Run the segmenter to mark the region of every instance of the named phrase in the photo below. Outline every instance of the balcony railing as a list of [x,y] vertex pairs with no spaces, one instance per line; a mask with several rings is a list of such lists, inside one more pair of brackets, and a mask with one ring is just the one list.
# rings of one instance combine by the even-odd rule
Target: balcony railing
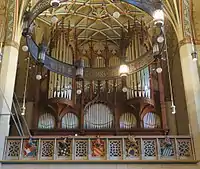
[[78,161],[105,161],[124,161],[122,162],[131,161],[152,161],[164,161],[162,160],[170,161],[175,160],[173,161],[195,160],[194,150],[193,147],[192,140],[190,137],[182,136],[171,136],[167,137],[163,136],[150,136],[132,137],[122,136],[88,137],[83,136],[71,137],[66,138],[58,137],[54,138],[46,137],[33,137],[32,139],[21,137],[7,137],[6,139],[4,153],[4,160],[18,160],[23,161],[27,160],[36,161],[40,160],[42,161],[47,160]]

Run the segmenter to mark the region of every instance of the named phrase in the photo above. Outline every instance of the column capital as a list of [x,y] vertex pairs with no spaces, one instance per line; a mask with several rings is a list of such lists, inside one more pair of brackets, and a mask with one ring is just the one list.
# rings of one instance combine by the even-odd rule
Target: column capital
[[19,50],[20,44],[18,42],[14,41],[5,41],[4,44],[4,46],[11,46],[17,49],[18,50]]
[[178,42],[179,46],[179,48],[185,45],[186,44],[190,44],[191,42],[191,37],[185,37],[185,38],[181,40]]
[[191,41],[191,37],[187,37],[185,38],[181,40],[180,40],[178,44],[179,44],[179,48],[180,47],[186,44],[194,43],[196,45],[200,45],[200,39],[193,39],[193,42]]

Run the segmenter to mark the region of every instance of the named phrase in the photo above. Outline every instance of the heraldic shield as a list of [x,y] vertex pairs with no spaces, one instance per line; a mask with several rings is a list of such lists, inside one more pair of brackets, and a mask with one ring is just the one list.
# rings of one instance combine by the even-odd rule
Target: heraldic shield
[[140,153],[138,142],[136,140],[134,136],[128,136],[128,139],[126,141],[126,148],[127,156],[130,157],[138,157]]
[[105,140],[101,139],[98,137],[97,139],[93,140],[92,141],[92,147],[91,148],[92,152],[92,156],[95,157],[103,157],[105,154]]
[[35,158],[37,155],[37,140],[33,140],[31,137],[29,140],[25,140],[24,143],[24,157],[27,158]]

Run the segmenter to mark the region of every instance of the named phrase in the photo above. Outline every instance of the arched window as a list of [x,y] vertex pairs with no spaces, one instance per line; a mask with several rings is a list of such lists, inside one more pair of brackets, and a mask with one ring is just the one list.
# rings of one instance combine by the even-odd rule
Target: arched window
[[84,113],[84,128],[89,129],[97,129],[112,128],[113,124],[113,119],[114,121],[113,115],[109,107],[106,105],[102,103],[95,103],[86,107]]
[[120,116],[120,128],[123,129],[130,129],[134,127],[136,127],[137,123],[136,117],[133,115],[135,114],[129,113],[128,112],[123,114]]
[[78,119],[76,115],[72,113],[68,113],[64,115],[62,119],[62,128],[67,129],[74,129],[78,127]]
[[39,117],[38,126],[39,129],[53,129],[55,126],[55,120],[54,115],[53,117],[50,113],[46,113],[44,114],[43,114]]
[[161,126],[161,124],[160,117],[156,114],[152,112],[149,112],[145,114],[143,118],[143,127],[146,128],[160,128]]

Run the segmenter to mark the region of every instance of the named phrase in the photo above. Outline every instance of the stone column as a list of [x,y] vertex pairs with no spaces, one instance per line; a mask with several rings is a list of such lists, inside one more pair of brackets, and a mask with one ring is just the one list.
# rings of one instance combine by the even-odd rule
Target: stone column
[[16,44],[6,44],[3,49],[3,57],[1,70],[0,75],[0,159],[2,159],[2,158],[4,147],[5,136],[8,136],[10,127],[10,111],[12,104],[14,88],[16,72],[17,67],[18,55],[18,45]]
[[21,30],[19,14],[19,12],[20,14],[18,1],[9,0],[5,1],[3,0],[5,3],[6,10],[4,15],[6,19],[4,30],[5,28],[5,34],[3,50],[3,58],[1,66],[0,79],[0,161],[3,157],[3,153],[4,147],[5,137],[9,135],[10,125],[10,110],[12,105],[13,95],[14,90],[16,73],[18,58],[18,54],[19,44],[21,37]]
[[188,43],[183,45],[180,48],[180,59],[181,63],[182,71],[184,86],[186,102],[187,109],[189,121],[189,124],[185,124],[185,125],[189,125],[190,131],[190,133],[194,140],[194,146],[196,154],[197,159],[199,160],[200,158],[200,112],[200,80],[198,70],[197,62],[193,61],[191,56],[192,50],[192,43]]

